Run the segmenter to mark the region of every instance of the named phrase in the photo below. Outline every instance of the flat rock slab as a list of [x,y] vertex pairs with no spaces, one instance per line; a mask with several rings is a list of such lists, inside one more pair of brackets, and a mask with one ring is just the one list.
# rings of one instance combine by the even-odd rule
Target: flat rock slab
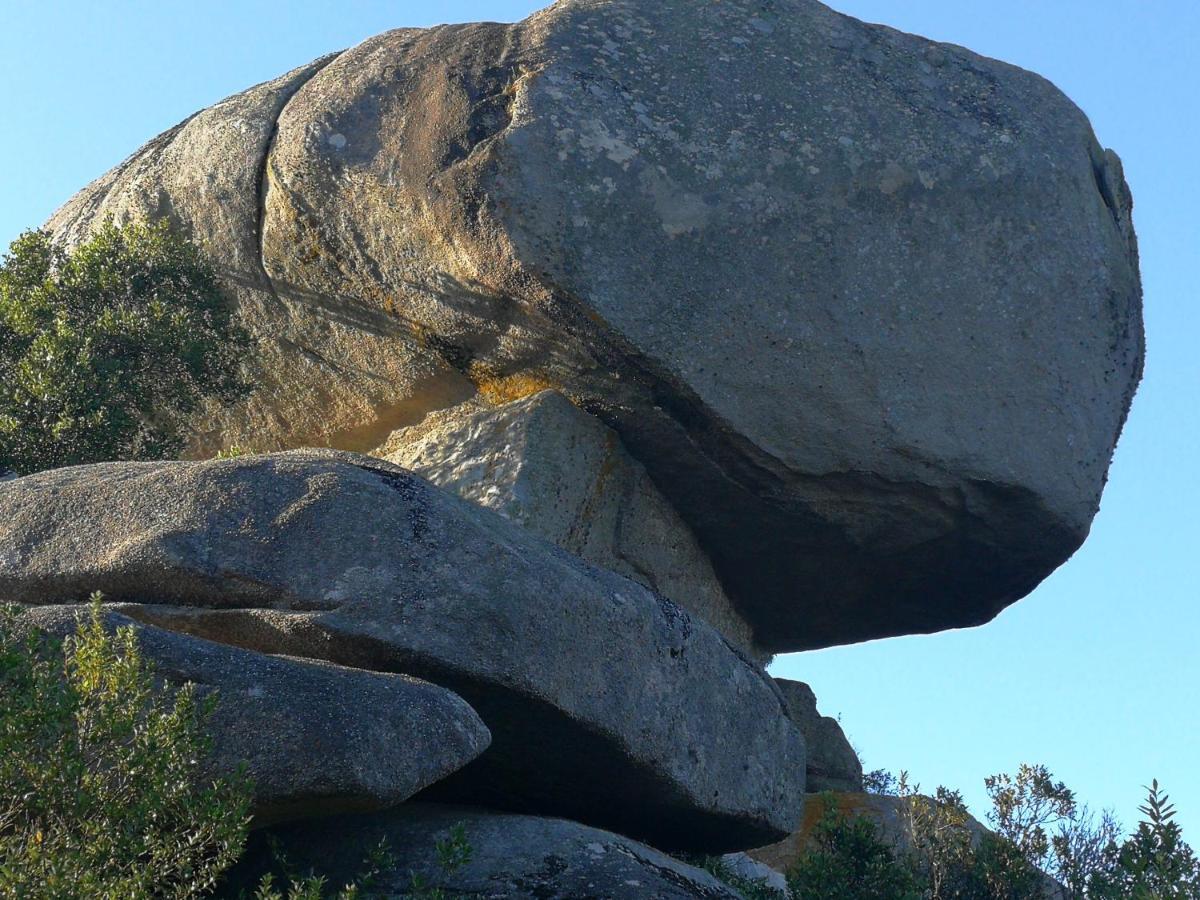
[[[270,656],[147,626],[112,612],[103,612],[101,621],[108,632],[126,626],[135,629],[139,650],[168,685],[195,684],[200,698],[216,692],[217,704],[207,727],[214,741],[207,767],[213,776],[228,776],[244,763],[254,786],[252,809],[257,827],[291,819],[394,806],[474,760],[489,745],[490,733],[467,703],[448,690],[407,676],[369,672],[313,661]],[[74,633],[79,619],[91,615],[84,605],[30,608],[22,617],[32,626],[60,637]]]
[[[277,828],[270,831],[295,870],[310,870],[327,876],[331,884],[350,883],[362,868],[364,851],[385,841],[395,860],[373,882],[372,897],[402,898],[411,896],[414,874],[431,887],[443,889],[448,895],[509,900],[687,900],[735,900],[742,895],[707,873],[621,836],[561,819],[506,814],[472,808],[426,804],[408,804],[387,813],[353,816]],[[469,863],[449,874],[438,865],[437,844],[449,840],[455,828],[460,826],[472,851]],[[266,853],[257,845],[233,874],[230,897],[239,886],[255,884]]]
[[375,454],[418,474],[445,489],[497,512],[595,565],[616,572],[652,588],[718,629],[742,650],[764,664],[767,656],[754,648],[752,630],[728,599],[707,557],[684,522],[662,496],[641,465],[631,458],[614,431],[555,391],[546,391],[497,407],[470,403],[428,415],[420,424],[396,431]]
[[784,836],[799,818],[804,782],[804,742],[772,680],[711,628],[639,584],[587,564],[492,512],[461,500],[386,462],[341,452],[299,452],[198,463],[113,463],[48,471],[0,485],[0,595],[27,604],[78,602],[95,589],[142,621],[259,651],[323,659],[363,669],[408,673],[450,688],[468,701],[492,731],[493,744],[474,764],[435,787],[446,797],[563,815],[673,847],[734,851]]
[[365,450],[429,412],[472,399],[503,403],[553,386],[611,426],[687,523],[763,648],[779,652],[983,623],[1030,591],[1086,538],[1142,367],[1144,345],[1133,205],[1118,157],[1098,143],[1084,114],[1044,78],[968,51],[841,16],[815,0],[688,2],[564,0],[520,23],[396,30],[217,105],[157,139],[67,205],[48,225],[65,242],[84,236],[108,215],[168,217],[238,269],[227,279],[262,347],[260,390],[240,414],[197,420],[192,448],[198,455],[234,443],[265,449],[315,443]]

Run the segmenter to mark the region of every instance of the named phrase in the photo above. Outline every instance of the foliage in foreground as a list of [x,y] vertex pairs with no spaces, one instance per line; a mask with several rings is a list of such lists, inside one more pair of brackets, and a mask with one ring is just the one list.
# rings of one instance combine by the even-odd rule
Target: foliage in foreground
[[862,816],[849,818],[840,813],[831,798],[827,796],[822,817],[814,830],[812,848],[788,874],[788,885],[794,896],[827,898],[831,900],[919,900],[923,895],[908,858],[896,853],[892,845],[882,838],[875,823]]
[[1137,830],[1122,842],[1118,824],[1109,812],[1098,816],[1077,804],[1074,794],[1043,766],[1022,765],[1015,775],[995,775],[984,781],[992,806],[987,816],[994,833],[973,832],[960,794],[940,787],[932,798],[922,796],[902,772],[899,778],[883,772],[871,773],[866,782],[877,792],[899,796],[912,846],[901,851],[885,841],[870,821],[828,814],[816,832],[813,849],[792,874],[792,885],[803,896],[885,896],[887,891],[872,893],[863,872],[888,872],[891,865],[905,870],[914,880],[918,897],[928,900],[1022,900],[1046,897],[1046,873],[1062,885],[1061,900],[1200,900],[1200,863],[1183,838],[1167,796],[1152,782]]
[[[171,690],[155,675],[152,662],[142,655],[132,626],[107,633],[101,619],[101,596],[95,594],[89,617],[80,617],[74,635],[60,641],[22,623],[19,608],[0,603],[0,897],[4,900],[141,900],[207,897],[242,853],[246,842],[252,785],[243,775],[206,782],[202,761],[212,745],[205,729],[217,697],[198,698],[194,684]],[[276,872],[263,877],[254,888],[253,900],[355,900],[371,896],[372,886],[395,862],[385,843],[371,850],[354,882],[330,893],[326,877],[310,872],[297,874],[277,847],[274,854]],[[461,824],[436,845],[439,867],[447,876],[468,863],[473,853]],[[448,892],[414,877],[411,900],[453,900]]]
[[[301,872],[294,866],[277,840],[268,838],[272,870],[262,876],[253,895],[253,900],[355,900],[376,896],[375,889],[382,875],[398,865],[386,839],[370,849],[353,883],[330,892],[326,876],[310,871]],[[448,877],[470,862],[474,851],[467,837],[465,826],[460,823],[451,829],[447,837],[434,843],[438,866],[444,877]],[[414,873],[405,900],[460,900],[459,896],[432,884],[418,873]]]
[[682,862],[704,870],[723,883],[737,890],[745,900],[786,900],[785,895],[771,887],[766,881],[742,876],[720,856],[696,854],[684,854],[679,857]]
[[53,244],[47,232],[28,231],[13,242],[0,265],[0,471],[9,468],[23,474],[47,468],[116,459],[160,459],[175,455],[181,447],[180,426],[208,398],[228,402],[244,394],[246,386],[237,374],[248,340],[218,289],[215,273],[192,244],[172,233],[165,220],[154,224],[105,225],[89,240],[68,253]]
[[192,685],[171,693],[157,690],[149,663],[140,654],[132,628],[106,634],[96,602],[90,620],[82,620],[75,635],[60,643],[21,625],[13,608],[0,606],[0,897],[25,899],[81,897],[120,900],[155,897],[184,898],[203,896],[243,850],[250,792],[241,778],[205,783],[200,774],[200,762],[210,746],[203,726],[212,706],[199,700]]

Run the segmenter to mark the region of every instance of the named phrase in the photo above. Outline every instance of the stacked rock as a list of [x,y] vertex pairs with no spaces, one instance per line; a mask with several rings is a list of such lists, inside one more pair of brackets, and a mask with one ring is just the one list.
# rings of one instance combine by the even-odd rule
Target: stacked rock
[[[105,464],[36,474],[0,485],[0,598],[26,605],[31,622],[64,634],[90,592],[103,591],[107,624],[131,623],[167,679],[218,691],[214,772],[245,758],[258,776],[257,824],[330,864],[382,833],[415,849],[388,877],[397,893],[454,816],[469,823],[478,855],[449,890],[559,896],[732,897],[729,888],[654,851],[740,851],[783,839],[799,825],[806,788],[858,791],[862,769],[836,723],[818,715],[811,690],[764,674],[771,654],[982,623],[1030,591],[1085,539],[1142,366],[1143,342],[1136,240],[1119,159],[1098,144],[1083,113],[1043,78],[968,51],[849,19],[815,2],[563,0],[522,22],[391,31],[216,104],[160,136],[67,203],[46,226],[68,247],[109,219],[167,218],[210,256],[257,347],[245,366],[257,389],[238,407],[207,410],[191,424],[190,462]],[[199,462],[228,445],[258,447],[261,456]]]

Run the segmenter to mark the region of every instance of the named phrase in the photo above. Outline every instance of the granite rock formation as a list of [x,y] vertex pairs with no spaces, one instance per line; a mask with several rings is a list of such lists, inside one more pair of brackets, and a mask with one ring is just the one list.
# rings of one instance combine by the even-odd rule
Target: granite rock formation
[[732,605],[690,530],[653,484],[643,467],[629,456],[615,433],[555,391],[546,391],[498,407],[471,403],[429,414],[420,424],[396,431],[376,452],[382,457],[416,473],[443,488],[497,512],[597,566],[615,571],[660,593],[718,629],[738,647],[761,662],[767,657],[753,646],[752,630]]
[[[173,689],[190,682],[202,699],[216,693],[216,705],[208,725],[214,744],[205,770],[212,777],[228,776],[242,764],[253,783],[252,811],[256,828],[291,819],[386,808],[397,805],[476,759],[490,743],[490,733],[467,703],[446,689],[403,675],[375,673],[317,662],[255,653],[140,624],[110,611],[101,620],[110,633],[121,627],[134,628],[140,653],[153,665],[156,676]],[[48,606],[30,608],[22,618],[31,626],[61,638],[74,633],[80,618],[88,619],[88,607]]]
[[315,443],[365,451],[433,411],[473,399],[510,400],[553,386],[612,427],[694,533],[726,590],[766,651],[787,651],[983,623],[1027,593],[1086,537],[1143,362],[1140,286],[1130,197],[1117,156],[1099,145],[1083,113],[1042,77],[961,49],[854,20],[811,0],[721,2],[564,0],[522,22],[391,31],[222,102],[162,135],[69,202],[48,224],[62,241],[78,240],[105,217],[166,216],[208,248],[260,343],[259,393],[240,410],[196,422],[196,454],[236,442],[267,450]]
[[154,625],[257,651],[319,659],[366,670],[406,673],[450,689],[467,701],[491,731],[492,743],[479,759],[433,787],[440,798],[572,817],[670,848],[730,851],[786,835],[799,817],[804,785],[804,743],[773,680],[705,624],[635,582],[585,563],[494,513],[441,491],[405,470],[376,459],[332,451],[296,452],[198,463],[111,463],[41,472],[0,486],[0,597],[30,605],[79,602],[97,589],[123,614]]

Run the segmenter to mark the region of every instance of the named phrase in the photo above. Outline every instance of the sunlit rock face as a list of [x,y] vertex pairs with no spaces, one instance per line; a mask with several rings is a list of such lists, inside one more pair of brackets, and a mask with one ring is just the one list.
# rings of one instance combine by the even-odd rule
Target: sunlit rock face
[[758,646],[780,652],[984,622],[1019,598],[1068,557],[1086,536],[1141,368],[1144,343],[1131,201],[1118,158],[1098,144],[1083,113],[1043,78],[968,51],[849,19],[811,0],[703,3],[565,0],[517,25],[484,24],[389,32],[216,105],[161,136],[67,204],[49,223],[63,240],[78,240],[105,217],[167,216],[206,247],[259,340],[258,393],[242,407],[196,422],[196,455],[236,442],[267,450],[314,443],[370,451],[396,429],[463,401],[506,402],[552,386],[613,429],[690,529]]

